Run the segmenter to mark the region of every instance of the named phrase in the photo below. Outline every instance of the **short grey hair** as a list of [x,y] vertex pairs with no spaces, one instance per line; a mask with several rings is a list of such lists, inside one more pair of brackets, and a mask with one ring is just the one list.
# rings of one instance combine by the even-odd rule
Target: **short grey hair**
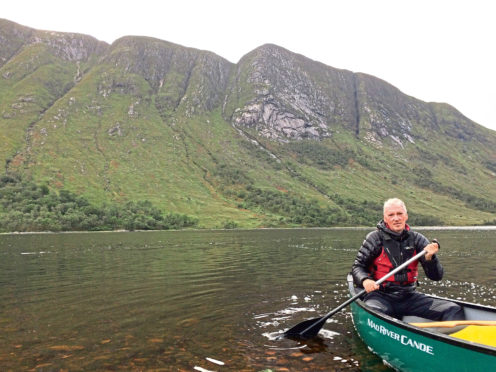
[[383,207],[383,213],[385,213],[387,207],[388,207],[391,205],[398,205],[402,207],[405,211],[405,213],[407,213],[407,209],[405,204],[401,199],[397,198],[392,198],[387,200],[386,200]]

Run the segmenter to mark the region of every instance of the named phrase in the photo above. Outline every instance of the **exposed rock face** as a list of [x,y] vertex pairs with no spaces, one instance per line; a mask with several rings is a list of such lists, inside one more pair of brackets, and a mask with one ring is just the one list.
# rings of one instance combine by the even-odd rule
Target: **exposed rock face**
[[[273,45],[264,45],[243,58],[238,64],[236,78],[227,97],[228,102],[236,101],[238,96],[252,97],[246,102],[238,102],[232,113],[226,111],[225,115],[230,115],[233,125],[253,127],[263,136],[273,139],[280,140],[309,138],[320,139],[331,135],[330,126],[340,121],[348,122],[355,117],[353,100],[349,101],[353,96],[353,75],[347,71],[333,69]],[[345,86],[336,86],[337,89],[329,89],[329,83],[335,80],[342,80]]]
[[369,142],[380,145],[385,138],[389,138],[400,147],[403,147],[405,142],[414,143],[414,138],[413,129],[419,119],[417,112],[425,111],[429,111],[426,104],[411,97],[406,96],[396,88],[377,78],[364,74],[356,74],[357,88],[357,103],[360,119],[357,134]]
[[232,64],[226,60],[212,53],[184,47],[161,40],[144,37],[124,37],[112,44],[111,50],[105,59],[105,62],[127,73],[140,75],[147,81],[157,96],[156,101],[161,111],[176,110],[181,106],[189,115],[211,110],[220,105],[228,80]]
[[0,19],[0,67],[4,65],[22,46],[29,37],[33,34],[34,30],[26,27],[21,26],[13,22],[8,21]]
[[273,45],[264,45],[244,57],[237,66],[236,75],[226,99],[225,107],[232,108],[224,111],[226,116],[235,126],[255,129],[260,135],[277,141],[298,140],[306,138],[321,139],[332,136],[335,130],[346,130],[367,141],[379,146],[386,137],[402,148],[405,142],[414,143],[414,126],[420,122],[435,123],[434,119],[428,104],[405,95],[396,88],[377,78],[364,74],[337,69],[327,66]]
[[10,58],[24,48],[31,45],[41,44],[47,46],[51,50],[53,54],[61,58],[66,61],[85,61],[94,56],[99,56],[106,52],[109,45],[90,36],[81,34],[34,30],[9,21],[0,19],[0,67]]
[[31,38],[30,42],[45,44],[53,50],[54,54],[66,61],[86,61],[91,57],[97,55],[101,55],[108,49],[108,44],[99,41],[92,37],[86,35],[67,33],[62,33],[43,31],[37,31]]
[[236,109],[233,119],[233,124],[242,126],[253,127],[263,136],[274,140],[289,138],[295,139],[308,138],[317,138],[328,135],[325,124],[321,124],[317,127],[321,128],[322,134],[317,130],[315,126],[301,118],[297,117],[290,112],[286,112],[280,109],[277,104],[271,96],[267,96],[259,102],[247,105],[242,109]]
[[[5,20],[0,20],[0,59],[1,77],[6,80],[17,81],[34,72],[41,66],[56,63],[71,67],[71,81],[52,79],[44,85],[53,97],[35,110],[43,112],[65,92],[83,79],[84,74],[93,69],[99,95],[105,98],[116,92],[127,95],[141,95],[143,78],[150,87],[149,94],[163,119],[167,119],[177,114],[187,117],[219,109],[227,121],[240,129],[249,129],[261,136],[278,141],[300,140],[307,138],[319,140],[330,137],[339,130],[351,132],[359,139],[381,146],[385,140],[402,147],[428,137],[430,131],[439,132],[442,125],[446,135],[459,139],[467,139],[477,134],[472,122],[450,106],[426,103],[404,94],[389,84],[372,76],[333,68],[274,45],[264,45],[247,54],[235,65],[213,53],[185,47],[161,40],[144,37],[123,37],[110,46],[91,37],[84,35],[33,30]],[[5,102],[1,115],[7,119],[15,117],[38,99],[24,92],[11,103]],[[136,116],[134,106],[129,108],[130,116]]]
[[442,110],[438,104],[427,103],[406,95],[393,86],[378,78],[365,74],[336,69],[273,45],[264,45],[243,57],[235,68],[235,72],[228,87],[223,109],[224,117],[238,128],[250,128],[262,136],[279,141],[298,140],[309,138],[318,140],[332,136],[333,132],[343,130],[353,133],[356,137],[379,147],[385,143],[403,148],[408,143],[413,144],[418,139],[426,139],[431,131],[439,131],[441,121],[447,129],[445,134],[452,137],[465,138],[476,133],[470,130],[472,123],[450,106],[443,106]]
[[[108,45],[88,36],[35,30],[0,19],[0,163],[7,172],[25,172],[56,188],[67,188],[94,195],[98,201],[110,197],[120,200],[157,198],[177,210],[212,212],[218,210],[219,221],[240,212],[244,191],[254,194],[260,185],[275,204],[278,200],[269,189],[291,192],[286,201],[317,197],[342,211],[362,209],[364,200],[381,198],[388,186],[418,195],[426,188],[452,200],[454,208],[459,208],[462,199],[479,209],[493,213],[495,198],[493,188],[496,170],[496,137],[493,132],[475,124],[449,105],[423,102],[404,94],[389,84],[372,76],[333,68],[273,45],[264,45],[247,54],[236,65],[212,53],[145,37],[124,37]],[[493,221],[494,216],[486,214],[479,218]],[[313,211],[313,204],[303,204],[308,211]],[[331,221],[344,221],[337,215]],[[376,152],[371,146],[383,149]]]

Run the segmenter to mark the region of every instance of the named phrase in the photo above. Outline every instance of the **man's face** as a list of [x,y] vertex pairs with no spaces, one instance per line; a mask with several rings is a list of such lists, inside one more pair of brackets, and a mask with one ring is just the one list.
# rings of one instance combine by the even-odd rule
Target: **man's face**
[[402,232],[405,228],[407,219],[408,221],[408,216],[404,208],[400,205],[395,204],[391,204],[387,206],[384,212],[384,220],[388,225],[391,230],[398,233]]

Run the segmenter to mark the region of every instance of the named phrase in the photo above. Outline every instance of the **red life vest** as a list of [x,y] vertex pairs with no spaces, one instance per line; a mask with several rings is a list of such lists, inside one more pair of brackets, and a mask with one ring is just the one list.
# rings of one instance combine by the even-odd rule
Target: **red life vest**
[[[376,257],[371,266],[370,270],[373,275],[374,280],[378,280],[412,257],[416,253],[413,244],[413,240],[411,237],[402,242],[397,241],[393,239],[385,234],[382,234],[383,238],[383,246],[381,252],[378,257]],[[416,260],[407,266],[407,268],[402,270],[384,281],[382,285],[387,287],[387,283],[392,283],[400,285],[406,285],[415,283],[417,281],[418,273],[418,261]]]

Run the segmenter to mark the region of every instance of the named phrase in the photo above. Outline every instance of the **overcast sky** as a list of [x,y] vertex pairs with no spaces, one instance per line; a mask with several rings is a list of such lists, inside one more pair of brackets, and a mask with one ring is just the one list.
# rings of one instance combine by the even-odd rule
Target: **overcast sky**
[[185,46],[211,51],[235,63],[245,54],[263,44],[272,43],[333,67],[371,74],[388,82],[407,94],[422,100],[448,103],[476,122],[496,131],[496,3],[490,0],[281,0],[84,0],[14,0],[1,2],[0,17],[37,29],[83,33],[109,43],[123,36],[132,35],[150,36]]

